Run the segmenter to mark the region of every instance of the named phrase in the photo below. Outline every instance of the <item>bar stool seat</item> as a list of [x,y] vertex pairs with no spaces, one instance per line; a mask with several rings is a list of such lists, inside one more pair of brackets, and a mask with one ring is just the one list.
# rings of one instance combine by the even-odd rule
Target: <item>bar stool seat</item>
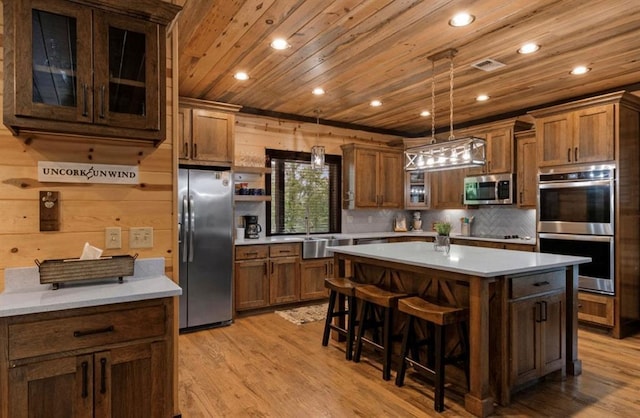
[[[462,324],[468,321],[469,313],[468,308],[445,306],[433,303],[419,297],[409,297],[398,301],[398,310],[410,316],[404,333],[401,351],[401,363],[396,378],[396,386],[403,386],[406,370],[408,362],[416,368],[434,377],[435,394],[434,399],[434,409],[439,412],[444,411],[444,385],[445,347],[445,326],[456,324],[461,335],[462,348],[465,361],[465,372],[468,381],[468,338],[466,332],[462,328]],[[433,339],[416,341],[414,326],[415,318],[433,325],[434,331]],[[429,361],[429,365],[435,364],[432,369],[420,363],[418,358],[409,358],[409,350],[417,356],[418,348],[429,343],[429,357],[436,357]]]
[[[339,335],[346,337],[346,351],[345,355],[347,360],[352,360],[353,346],[355,338],[356,312],[357,312],[355,294],[355,288],[361,285],[347,278],[325,278],[324,286],[330,290],[328,307],[322,341],[322,346],[327,346],[331,330],[337,331]],[[336,300],[338,295],[342,295],[346,297],[347,301],[347,307],[342,310],[335,311]],[[346,319],[344,327],[333,323],[335,317]]]
[[[386,290],[374,285],[363,285],[357,287],[355,291],[355,298],[360,305],[358,317],[359,321],[358,332],[354,357],[355,362],[360,362],[363,342],[377,349],[383,352],[383,380],[390,380],[392,345],[393,336],[392,331],[394,311],[396,310],[399,300],[408,296],[406,293],[399,293]],[[382,328],[382,338],[380,342],[376,342],[376,338],[371,339],[364,336],[367,329],[374,329],[374,335],[378,334],[380,328]],[[377,320],[375,316],[375,307],[382,308],[382,321]]]

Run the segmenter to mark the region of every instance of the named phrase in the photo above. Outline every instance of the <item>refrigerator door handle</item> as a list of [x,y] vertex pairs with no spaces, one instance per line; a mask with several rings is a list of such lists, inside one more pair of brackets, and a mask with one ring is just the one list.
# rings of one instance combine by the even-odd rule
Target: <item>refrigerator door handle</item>
[[188,213],[188,208],[187,199],[186,195],[183,195],[182,202],[182,208],[181,217],[179,225],[179,241],[182,245],[182,261],[187,263],[187,241],[186,234],[189,229],[189,223],[185,222],[185,218]]
[[189,257],[188,262],[193,262],[194,256],[194,247],[193,240],[194,242],[195,216],[195,207],[194,200],[192,195],[190,195],[189,198],[190,225],[189,230]]

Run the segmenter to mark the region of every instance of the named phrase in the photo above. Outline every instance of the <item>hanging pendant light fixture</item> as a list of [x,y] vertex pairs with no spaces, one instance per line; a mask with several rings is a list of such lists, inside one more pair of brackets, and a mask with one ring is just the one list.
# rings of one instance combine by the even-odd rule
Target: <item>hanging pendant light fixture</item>
[[[453,58],[457,52],[454,48],[428,57],[432,62],[432,126],[430,144],[405,149],[406,162],[405,171],[439,171],[462,168],[481,166],[486,163],[486,154],[485,140],[480,138],[470,136],[456,139],[453,133],[453,92],[454,88],[453,65]],[[450,116],[450,133],[447,141],[437,143],[435,136],[435,61],[448,57],[450,61],[449,82]]]
[[319,118],[320,110],[318,109],[314,112],[316,112],[316,120],[317,124],[316,137],[316,145],[312,146],[311,151],[311,169],[323,169],[325,160],[325,147],[319,144],[319,139],[320,129]]

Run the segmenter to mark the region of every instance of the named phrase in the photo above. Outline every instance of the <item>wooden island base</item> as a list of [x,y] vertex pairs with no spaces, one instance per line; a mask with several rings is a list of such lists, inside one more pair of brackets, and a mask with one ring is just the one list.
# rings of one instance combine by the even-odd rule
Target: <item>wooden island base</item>
[[[501,405],[508,405],[512,393],[551,373],[577,375],[581,374],[581,363],[577,356],[577,264],[583,262],[571,256],[559,264],[556,260],[539,260],[541,254],[504,250],[453,246],[448,260],[440,253],[435,253],[432,243],[412,243],[372,244],[358,248],[354,246],[335,247],[334,259],[336,275],[343,274],[345,262],[350,262],[353,277],[356,281],[375,284],[389,290],[415,294],[447,304],[469,308],[469,342],[470,386],[465,398],[465,409],[476,416],[488,416],[494,411],[494,400]],[[535,264],[522,259],[512,261],[520,269],[502,275],[504,259],[526,257]],[[485,266],[478,266],[477,273],[464,269],[464,263],[476,257],[485,258]],[[495,270],[483,268],[492,264],[492,259],[497,260]],[[405,318],[399,317],[395,326],[400,328]],[[425,253],[418,258],[412,258],[412,252]]]

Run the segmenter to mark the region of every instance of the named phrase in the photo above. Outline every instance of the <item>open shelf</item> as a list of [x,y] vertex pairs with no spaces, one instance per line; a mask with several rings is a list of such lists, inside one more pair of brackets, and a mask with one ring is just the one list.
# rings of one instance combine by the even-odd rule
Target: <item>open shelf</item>
[[271,196],[263,195],[234,195],[234,201],[253,202],[262,202],[271,201]]

